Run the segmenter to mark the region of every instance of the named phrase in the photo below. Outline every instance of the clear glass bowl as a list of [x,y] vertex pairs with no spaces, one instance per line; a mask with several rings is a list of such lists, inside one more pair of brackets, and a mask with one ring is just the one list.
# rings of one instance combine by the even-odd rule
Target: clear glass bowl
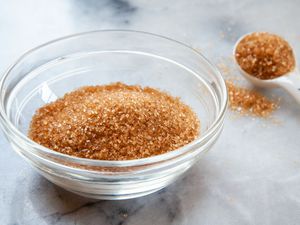
[[[6,136],[14,149],[50,181],[72,192],[88,197],[102,199],[126,199],[146,195],[161,189],[171,183],[190,168],[199,158],[206,151],[213,145],[221,132],[227,103],[227,93],[225,83],[217,69],[213,66],[199,53],[186,45],[170,39],[149,33],[133,31],[112,30],[83,33],[61,38],[38,47],[24,54],[3,76],[0,83],[0,121]],[[191,106],[198,115],[201,122],[201,136],[191,143],[181,148],[168,153],[152,157],[135,160],[119,161],[109,161],[85,159],[62,154],[46,148],[30,140],[27,136],[29,124],[36,109],[74,89],[84,85],[106,84],[119,81],[129,84],[136,84],[158,88],[180,98],[186,103]]]

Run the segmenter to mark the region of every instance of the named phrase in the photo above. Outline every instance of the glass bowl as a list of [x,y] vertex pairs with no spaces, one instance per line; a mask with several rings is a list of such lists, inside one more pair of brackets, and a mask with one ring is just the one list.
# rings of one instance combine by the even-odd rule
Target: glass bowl
[[[145,195],[159,190],[171,183],[183,174],[214,144],[222,130],[227,101],[227,93],[225,84],[220,72],[198,52],[184,44],[161,36],[143,32],[119,30],[106,30],[77,34],[52,41],[27,52],[12,65],[0,80],[0,121],[5,134],[14,150],[27,160],[39,173],[52,182],[70,191],[86,197],[101,199],[127,199]],[[115,161],[94,160],[74,157],[53,151],[34,142],[27,137],[28,128],[32,117],[36,109],[81,86],[106,84],[119,81],[129,84],[136,84],[157,88],[179,97],[196,112],[201,122],[201,135],[193,142],[179,149],[157,156],[135,160]]]

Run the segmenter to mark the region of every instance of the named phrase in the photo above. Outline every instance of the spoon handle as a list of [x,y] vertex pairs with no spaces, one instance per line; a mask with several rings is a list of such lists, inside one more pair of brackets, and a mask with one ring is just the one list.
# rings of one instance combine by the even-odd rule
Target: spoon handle
[[280,78],[280,82],[277,84],[279,85],[283,88],[291,95],[295,98],[300,105],[300,74],[298,70],[295,70],[295,71],[285,76],[283,76]]

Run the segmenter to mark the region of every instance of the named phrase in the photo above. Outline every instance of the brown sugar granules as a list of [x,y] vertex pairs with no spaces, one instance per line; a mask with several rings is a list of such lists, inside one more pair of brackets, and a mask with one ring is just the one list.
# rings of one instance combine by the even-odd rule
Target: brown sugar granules
[[199,128],[200,124],[196,114],[192,111],[190,107],[181,102],[179,98],[175,98],[165,93],[149,87],[131,86],[120,83],[113,83],[113,84],[101,86],[89,86],[80,88],[72,92],[68,93],[63,97],[38,109],[32,119],[29,131],[29,137],[36,142],[46,147],[62,153],[79,157],[94,159],[109,160],[125,160],[143,158],[168,152],[183,146],[196,139],[199,134]]
[[238,63],[242,69],[251,75],[263,80],[276,78],[287,73],[291,71],[295,68],[295,58],[291,46],[282,38],[276,35],[265,32],[256,32],[245,36],[239,43],[236,48],[235,56]]
[[264,96],[257,92],[253,90],[251,90],[234,85],[232,81],[226,81],[227,89],[228,89],[229,101],[229,105],[232,110],[240,112],[242,114],[248,114],[260,117],[266,117],[270,116],[273,111],[278,108],[278,104],[275,102],[268,99]]

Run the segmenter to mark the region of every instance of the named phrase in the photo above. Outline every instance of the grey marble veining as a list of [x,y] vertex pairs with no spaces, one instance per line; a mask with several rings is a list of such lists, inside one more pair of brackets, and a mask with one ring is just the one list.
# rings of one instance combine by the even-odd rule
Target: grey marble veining
[[[140,225],[199,224],[211,225],[218,224],[300,224],[300,154],[299,150],[300,140],[300,108],[295,101],[281,90],[272,90],[267,94],[281,97],[281,108],[273,115],[280,123],[276,125],[273,121],[233,116],[230,112],[227,118],[224,130],[219,140],[210,152],[181,179],[162,191],[142,198],[120,201],[97,201],[80,197],[65,191],[49,182],[39,175],[21,158],[12,149],[0,133],[0,224],[6,225],[99,224],[119,225],[124,224]],[[147,31],[167,36],[184,42],[201,51],[215,64],[227,60],[238,37],[248,32],[259,30],[275,32],[285,36],[292,43],[299,61],[300,43],[300,27],[299,12],[300,2],[296,1],[220,0],[205,1],[191,0],[187,1],[133,0],[27,0],[23,1],[13,0],[8,1],[0,0],[0,68],[1,72],[26,50],[58,37],[80,32],[99,29],[130,29]]]

